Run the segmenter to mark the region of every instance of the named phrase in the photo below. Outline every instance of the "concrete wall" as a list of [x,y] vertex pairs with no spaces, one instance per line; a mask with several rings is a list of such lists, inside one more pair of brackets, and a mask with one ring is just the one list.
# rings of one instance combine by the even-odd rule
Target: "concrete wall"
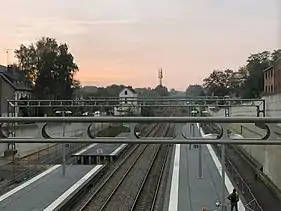
[[[230,110],[230,116],[256,116],[257,114],[256,107],[250,106],[245,106],[241,107],[231,107]],[[221,117],[225,116],[225,109],[221,108],[218,112],[214,112],[210,111],[211,115],[216,116],[223,116]]]
[[[266,116],[271,117],[281,117],[281,93],[277,94],[265,96],[262,98],[265,99],[266,112]],[[252,106],[246,106],[244,107],[231,107],[230,112],[231,116],[256,116],[256,108]],[[211,113],[217,116],[224,116],[224,109],[221,109],[221,110],[215,113],[213,112]]]
[[[256,161],[263,166],[264,172],[279,189],[281,189],[281,167],[280,163],[281,155],[281,146],[270,146],[248,145],[241,145],[242,148]],[[231,129],[239,133],[241,132],[241,125],[242,127],[242,136],[246,138],[259,138],[265,135],[265,131],[257,127],[253,124],[231,124]],[[281,117],[281,94],[275,94],[277,95],[266,96],[262,98],[266,100],[266,116],[271,117]],[[230,110],[230,116],[256,116],[256,111],[255,107],[232,107]],[[224,116],[224,109],[219,110],[221,111],[215,112],[211,112],[211,116]]]
[[[232,124],[230,128],[231,128],[233,132],[240,134],[244,137],[247,138],[255,138],[259,139],[266,134],[264,130],[260,129],[253,124]],[[265,166],[266,162],[266,159],[265,161],[267,147],[266,146],[256,145],[240,145],[245,151],[249,153],[250,157],[251,156],[259,163],[263,166]],[[243,126],[241,131],[241,125]],[[242,134],[241,132],[242,130]]]
[[[281,153],[281,146],[269,146],[263,145],[265,146],[251,145],[252,146],[246,145],[242,145],[239,147],[241,147],[247,151],[250,156],[251,157],[256,161],[263,166],[264,170],[264,172],[273,183],[281,190],[281,167],[280,163]],[[265,134],[265,131],[262,130],[252,124],[246,124],[242,125],[244,126],[242,130],[242,136],[246,138],[250,137],[253,138],[259,138]],[[231,127],[232,129],[236,129],[241,127],[241,124],[232,124]]]
[[263,97],[266,101],[266,116],[273,117],[280,117],[281,115],[281,93],[278,94],[272,95],[271,95]]

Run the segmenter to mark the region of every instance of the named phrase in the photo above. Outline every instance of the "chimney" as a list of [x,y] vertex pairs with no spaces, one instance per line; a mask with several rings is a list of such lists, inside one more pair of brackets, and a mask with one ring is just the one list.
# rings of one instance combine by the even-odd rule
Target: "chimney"
[[7,65],[7,73],[13,75],[13,66],[11,65]]

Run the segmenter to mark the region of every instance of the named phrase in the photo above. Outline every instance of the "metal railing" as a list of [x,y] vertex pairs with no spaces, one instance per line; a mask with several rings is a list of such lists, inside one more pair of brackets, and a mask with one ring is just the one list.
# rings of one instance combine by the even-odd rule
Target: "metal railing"
[[[89,143],[93,142],[98,143],[170,143],[217,144],[237,144],[260,145],[281,145],[281,141],[278,138],[275,132],[277,123],[281,123],[281,118],[255,117],[0,117],[0,124],[20,122],[35,122],[38,129],[38,134],[34,137],[29,138],[13,137],[6,137],[3,132],[0,135],[0,142],[5,143],[85,143]],[[137,136],[135,129],[138,124],[142,124],[144,123],[174,123],[176,126],[174,137],[170,138],[145,138]],[[260,139],[245,138],[233,139],[228,136],[227,131],[231,123],[256,123],[263,124],[267,132],[265,136]],[[190,138],[185,136],[182,127],[187,123],[217,123],[221,128],[221,132],[216,139]],[[128,137],[105,138],[95,137],[92,133],[92,124],[96,123],[126,123],[130,128],[130,136]],[[59,137],[53,138],[46,130],[46,125],[51,122],[78,123],[83,123],[86,129],[81,137]]]
[[[232,182],[233,181],[240,192],[244,197],[246,199],[248,199],[245,208],[248,211],[263,211],[257,200],[252,192],[250,188],[240,174],[236,168],[227,156],[225,156],[225,166],[227,170],[231,177]],[[217,154],[221,159],[220,149],[222,148],[219,146],[218,145],[216,150]]]
[[[34,137],[30,138],[12,137],[6,137],[2,132],[0,142],[5,143],[86,143],[143,143],[147,144],[158,143],[203,144],[221,144],[222,182],[222,198],[225,198],[224,192],[225,190],[225,165],[231,167],[237,176],[236,181],[238,181],[244,193],[253,195],[234,167],[225,156],[225,144],[232,144],[267,145],[281,145],[281,140],[279,139],[274,131],[277,123],[281,123],[281,118],[253,117],[0,117],[0,124],[6,123],[27,122],[35,122],[38,128],[38,134]],[[267,131],[266,136],[261,139],[231,139],[227,132],[230,124],[234,123],[263,123]],[[149,123],[171,123],[176,125],[174,137],[170,138],[163,138],[151,137],[147,138],[138,136],[135,131],[137,124],[147,124]],[[77,123],[84,123],[86,130],[82,137],[65,137],[53,138],[47,134],[46,129],[47,124],[52,122]],[[112,138],[108,137],[104,138],[98,137],[91,135],[91,125],[97,123],[126,123],[130,128],[130,136],[126,137],[116,137]],[[221,133],[214,139],[201,137],[197,138],[187,138],[183,132],[183,126],[187,123],[217,123],[221,129]],[[256,201],[252,201],[247,205],[251,210],[255,205]]]
[[[262,99],[237,99],[215,98],[152,98],[130,97],[123,97],[121,98],[93,98],[90,100],[7,100],[8,106],[12,108],[17,107],[33,107],[31,108],[48,107],[50,108],[55,107],[101,107],[106,108],[110,107],[119,106],[123,104],[121,103],[127,102],[128,105],[133,104],[144,107],[157,106],[164,106],[170,105],[174,106],[179,105],[183,105],[187,107],[204,105],[213,106],[217,106],[221,107],[226,106],[241,106],[239,107],[248,106],[263,107],[262,110],[264,110],[265,105],[265,101]],[[222,103],[224,105],[219,105]]]

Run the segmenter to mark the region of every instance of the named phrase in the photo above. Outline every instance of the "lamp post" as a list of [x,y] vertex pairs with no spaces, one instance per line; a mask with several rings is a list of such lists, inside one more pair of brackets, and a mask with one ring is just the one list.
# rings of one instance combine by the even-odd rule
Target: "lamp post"
[[[67,144],[62,144],[62,173],[64,177],[66,173],[66,150]],[[70,114],[73,112],[69,111],[57,111],[54,113],[58,114],[62,114],[63,117],[65,117],[65,114]],[[63,131],[63,137],[65,137],[65,122],[62,123]]]
[[[226,148],[225,144],[221,144],[221,157],[222,173],[222,183],[221,181],[222,189],[222,197],[221,201],[222,207],[222,211],[226,211],[225,198],[225,176],[226,172],[224,171],[226,171],[225,162],[225,148]],[[229,109],[227,113],[225,109],[225,117],[229,117],[230,111],[229,113]]]

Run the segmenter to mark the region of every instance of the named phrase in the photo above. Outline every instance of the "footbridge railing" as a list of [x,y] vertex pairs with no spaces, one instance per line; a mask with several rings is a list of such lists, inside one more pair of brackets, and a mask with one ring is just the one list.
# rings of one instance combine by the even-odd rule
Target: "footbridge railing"
[[[277,132],[279,128],[277,124],[281,122],[281,118],[263,117],[109,117],[105,117],[0,117],[0,125],[9,125],[22,122],[34,122],[38,130],[36,135],[33,137],[15,137],[7,136],[5,132],[9,127],[5,127],[0,130],[0,142],[5,143],[76,143],[89,143],[93,142],[98,143],[150,143],[164,143],[195,144],[234,144],[257,145],[281,145],[281,140],[278,139],[278,134]],[[136,131],[136,126],[139,124],[149,124],[152,123],[167,123],[175,125],[174,136],[169,138],[160,137],[139,137]],[[244,138],[240,137],[236,138],[230,135],[229,130],[231,123],[253,123],[261,125],[266,131],[265,136],[259,139],[255,138]],[[46,130],[47,124],[54,123],[70,124],[81,123],[86,130],[81,137],[52,137]],[[95,129],[95,125],[103,123],[116,124],[124,123],[123,124],[130,128],[130,136],[126,137],[118,137],[114,138],[104,137],[95,137],[92,133]],[[196,125],[198,127],[205,123],[215,123],[221,128],[216,137],[212,138],[208,137],[209,138],[200,137],[196,138],[187,136],[184,128],[188,124]]]
[[[36,135],[33,137],[15,137],[7,136],[4,130],[10,127],[1,128],[0,133],[0,143],[84,143],[129,143],[152,144],[158,143],[183,144],[220,144],[221,154],[222,175],[221,204],[225,204],[225,170],[227,162],[227,158],[225,156],[225,145],[231,144],[258,145],[281,145],[281,141],[278,136],[278,124],[281,123],[281,118],[255,117],[111,117],[105,116],[107,117],[0,117],[0,125],[11,125],[15,123],[32,122],[36,124],[38,130]],[[155,123],[163,123],[175,125],[174,136],[169,138],[163,137],[140,137],[136,131],[137,125],[140,124],[152,124]],[[266,132],[263,138],[251,138],[235,137],[229,132],[230,125],[234,123],[254,123],[261,126]],[[49,123],[61,123],[64,127],[68,124],[83,124],[83,126],[86,130],[81,137],[66,137],[64,134],[63,137],[53,137],[49,135],[46,129]],[[95,137],[92,132],[97,124],[103,124],[101,123],[112,124],[123,124],[130,128],[130,135],[127,137]],[[207,124],[210,123],[215,124],[220,128],[218,133],[214,136],[205,136],[196,138],[189,136],[186,130],[192,129],[186,126],[191,125],[200,129],[201,124]],[[202,160],[199,159],[199,175],[202,174]],[[62,165],[65,173],[65,161]],[[202,152],[200,149],[198,153]]]

